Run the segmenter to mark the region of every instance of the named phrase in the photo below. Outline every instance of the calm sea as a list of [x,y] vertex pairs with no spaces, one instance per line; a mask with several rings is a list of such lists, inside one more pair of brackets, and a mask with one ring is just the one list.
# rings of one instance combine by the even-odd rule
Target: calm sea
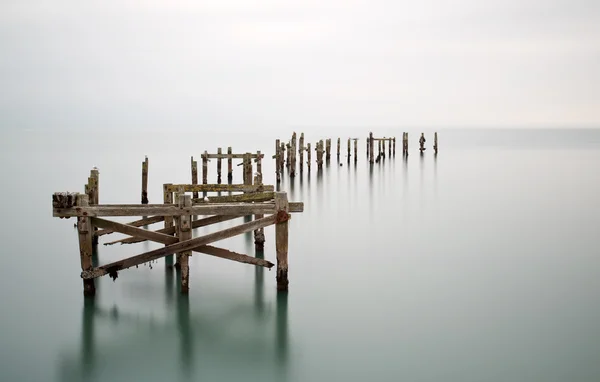
[[[270,158],[276,138],[288,139],[293,130],[149,131],[3,131],[0,154],[3,181],[2,262],[0,269],[0,381],[402,381],[555,381],[600,381],[600,196],[600,130],[439,130],[440,153],[432,155],[433,131],[425,130],[428,148],[422,157],[417,151],[419,130],[410,131],[410,155],[404,159],[401,152],[402,129],[372,129],[376,136],[397,136],[396,156],[369,167],[364,140],[371,128],[359,129],[324,129],[306,133],[307,143],[342,136],[341,166],[334,154],[321,173],[316,168],[280,185],[292,201],[304,201],[306,212],[294,215],[290,224],[289,267],[290,293],[277,295],[275,272],[204,255],[191,258],[190,297],[179,297],[175,274],[164,269],[164,260],[121,272],[117,280],[99,278],[95,300],[83,300],[75,220],[52,218],[51,193],[59,191],[82,191],[92,166],[100,169],[100,199],[102,203],[140,203],[141,161],[149,155],[150,203],[162,202],[162,183],[190,183],[190,157],[231,145],[235,152],[262,151]],[[102,245],[123,235],[103,236],[97,252],[101,264],[157,248],[158,244]],[[236,251],[255,255],[251,233],[217,244]],[[347,137],[360,137],[358,163],[345,157]],[[274,229],[266,228],[265,258],[275,261]],[[263,166],[265,184],[274,184],[274,160],[268,159]],[[216,161],[209,166],[209,182],[216,182]],[[235,167],[234,182],[241,182],[241,167]],[[218,228],[196,229],[195,236]],[[222,229],[245,219],[219,225]]]

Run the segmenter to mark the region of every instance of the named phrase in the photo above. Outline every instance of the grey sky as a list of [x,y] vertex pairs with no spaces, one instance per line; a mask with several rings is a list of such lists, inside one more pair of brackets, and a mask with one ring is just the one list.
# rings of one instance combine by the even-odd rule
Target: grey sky
[[600,126],[600,1],[519,1],[432,0],[418,1],[324,1],[308,0],[292,2],[270,0],[144,1],[3,1],[0,5],[0,120],[2,127],[125,127],[170,125],[175,126],[380,126]]

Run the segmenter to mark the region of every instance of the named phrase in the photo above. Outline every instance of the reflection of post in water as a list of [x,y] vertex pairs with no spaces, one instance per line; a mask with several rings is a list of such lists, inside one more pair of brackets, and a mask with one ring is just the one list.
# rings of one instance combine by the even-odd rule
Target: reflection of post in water
[[276,339],[277,364],[280,371],[286,372],[287,370],[289,354],[288,350],[288,292],[277,292],[277,306]]
[[96,301],[94,297],[89,297],[85,296],[84,301],[82,323],[82,366],[82,380],[87,380],[90,376],[93,370],[95,353],[94,334],[94,319],[96,307]]
[[[173,305],[174,290],[175,278],[175,274],[176,273],[172,272],[172,269],[166,268],[165,275],[165,293],[167,306],[170,307]],[[179,268],[177,268],[176,271],[177,273]]]
[[[190,326],[190,321],[189,300],[188,295],[182,295],[179,290],[176,297],[177,299],[177,318],[178,332],[180,339],[180,353],[179,358],[181,361],[181,367],[183,372],[188,380],[192,375],[194,354],[193,349],[193,337]],[[179,287],[180,289],[180,283],[178,283]]]
[[[254,295],[255,299],[255,313],[258,318],[262,318],[264,314],[264,267],[255,266],[255,291]],[[264,259],[264,249],[256,249],[255,253],[255,257],[260,259]]]
[[[244,234],[245,243],[246,245],[247,253],[250,253],[252,247],[254,247],[253,232],[254,231],[249,231]],[[248,215],[244,216],[244,223],[247,223],[252,221],[252,215]]]
[[294,198],[295,182],[295,178],[291,178],[289,183],[289,187],[291,200],[295,199]]

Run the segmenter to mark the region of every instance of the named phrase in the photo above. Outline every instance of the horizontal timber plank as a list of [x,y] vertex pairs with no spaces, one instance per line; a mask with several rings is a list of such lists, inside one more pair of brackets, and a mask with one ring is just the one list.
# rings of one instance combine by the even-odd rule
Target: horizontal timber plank
[[170,245],[135,256],[98,267],[90,271],[83,271],[80,276],[84,279],[89,279],[99,277],[108,274],[115,274],[119,271],[125,269],[151,261],[169,255],[186,251],[221,240],[266,227],[281,221],[281,214],[275,214],[220,231]]
[[187,192],[261,192],[263,191],[270,192],[274,191],[274,185],[254,185],[234,184],[230,185],[226,184],[204,184],[196,185],[186,184],[184,185],[166,185],[166,192],[176,192],[180,191]]
[[245,202],[262,202],[267,201],[274,200],[275,196],[275,192],[262,192],[258,193],[249,193],[236,195],[224,196],[216,196],[208,197],[208,201],[205,201],[203,198],[193,199],[194,204],[218,203]]
[[[202,158],[206,157],[209,159],[226,159],[230,158],[237,159],[242,159],[248,154],[201,154]],[[258,154],[254,153],[255,154],[250,154],[251,158],[255,159],[260,158],[264,158],[264,154],[260,154],[260,157]]]
[[[112,229],[116,232],[133,235],[164,244],[174,244],[179,242],[178,238],[173,236],[143,229],[115,222],[99,218],[92,218],[93,224],[101,228]],[[212,246],[205,245],[191,249],[194,251],[243,263],[256,265],[271,268],[274,264],[263,259],[256,258]]]
[[[276,212],[275,203],[238,203],[214,204],[208,203],[203,205],[197,204],[187,208],[181,208],[177,206],[165,204],[156,206],[148,205],[121,206],[107,205],[100,205],[84,207],[74,207],[62,209],[58,208],[53,208],[53,217],[97,217],[120,216],[148,216],[152,215],[163,216],[206,215],[241,215],[272,214]],[[305,205],[301,202],[289,203],[290,207],[290,212],[303,212]]]
[[[132,222],[126,223],[128,225],[138,227],[153,224],[159,222],[164,221],[164,217],[162,216],[152,216],[154,217],[150,217],[143,219],[137,220]],[[96,236],[101,236],[113,233],[115,231],[108,229],[103,229],[105,230],[100,230],[95,233]]]

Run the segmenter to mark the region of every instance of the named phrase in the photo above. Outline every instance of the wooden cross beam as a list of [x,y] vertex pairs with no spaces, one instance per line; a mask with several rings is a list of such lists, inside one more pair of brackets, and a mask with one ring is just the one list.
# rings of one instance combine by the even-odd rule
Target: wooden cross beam
[[[150,217],[138,220],[128,223],[126,224],[131,226],[138,227],[153,224],[159,222],[164,221],[164,217],[162,216],[152,216],[154,217]],[[96,236],[101,236],[113,233],[114,231],[107,229],[103,230],[100,230],[95,233]]]
[[273,185],[253,185],[237,184],[229,185],[223,184],[219,185],[211,184],[203,184],[199,185],[187,184],[168,184],[164,186],[164,192],[246,192],[244,193],[264,191],[271,192],[275,190]]
[[[170,244],[179,243],[179,238],[162,233],[147,230],[123,224],[100,218],[92,218],[93,224],[101,228],[110,229],[116,232],[144,238],[145,239],[164,244]],[[263,259],[256,258],[231,251],[211,246],[204,245],[196,248],[192,248],[193,251],[244,263],[271,268],[274,264]]]
[[216,196],[208,197],[208,201],[204,201],[204,198],[192,199],[193,203],[197,204],[220,203],[243,202],[262,202],[274,200],[275,196],[275,192],[264,192],[260,193],[251,193],[234,195],[224,196]]
[[[218,215],[192,221],[191,225],[192,229],[198,228],[231,220],[241,217],[242,215]],[[129,244],[141,242],[146,241],[146,239],[137,237],[131,237],[103,244],[105,245],[112,245],[118,243],[125,244]],[[157,230],[156,232],[169,235],[173,235],[176,231],[176,229],[173,225],[169,227]]]
[[284,211],[280,211],[272,215],[220,231],[192,239],[179,242],[126,259],[107,264],[87,271],[82,271],[81,276],[84,279],[91,279],[105,275],[110,274],[115,276],[118,271],[151,261],[169,255],[195,249],[202,246],[217,241],[222,240],[274,224],[284,222],[290,219],[290,215]]
[[[249,215],[272,214],[277,212],[275,203],[238,203],[216,204],[208,203],[201,205],[197,204],[190,207],[183,208],[172,204],[150,205],[105,205],[87,206],[64,208],[53,208],[53,217],[92,217],[115,216],[173,216],[196,215]],[[302,202],[292,202],[288,204],[290,212],[303,212],[304,206]]]

